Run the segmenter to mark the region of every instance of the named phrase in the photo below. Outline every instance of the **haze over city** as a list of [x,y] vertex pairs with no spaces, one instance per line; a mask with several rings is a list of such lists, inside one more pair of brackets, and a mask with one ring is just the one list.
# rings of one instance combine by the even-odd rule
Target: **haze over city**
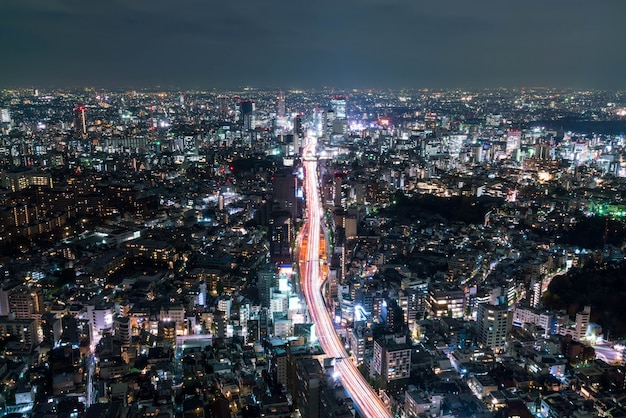
[[416,88],[553,87],[617,89],[626,87],[623,71],[626,66],[622,43],[626,33],[622,20],[626,12],[626,3],[619,0],[578,0],[480,1],[448,0],[429,2],[401,0],[242,1],[230,2],[145,0],[94,2],[70,0],[29,0],[0,2],[0,32],[3,42],[0,87],[108,87],[233,88],[243,86],[283,88]]

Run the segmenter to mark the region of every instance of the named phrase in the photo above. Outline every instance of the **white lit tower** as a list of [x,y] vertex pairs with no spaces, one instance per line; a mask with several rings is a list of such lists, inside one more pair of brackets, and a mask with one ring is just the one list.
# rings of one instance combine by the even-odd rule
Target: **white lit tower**
[[[326,109],[320,108],[316,108],[313,112],[313,123],[312,121],[313,130],[318,137],[322,137],[323,139],[327,139],[327,113]],[[312,133],[309,130],[308,134]]]
[[10,109],[6,108],[2,108],[1,110],[0,108],[0,133],[5,135],[9,135],[8,134],[12,125],[12,120],[11,116]]
[[330,102],[331,108],[333,111],[336,119],[347,119],[347,97],[345,96],[338,95],[332,97]]
[[286,114],[285,96],[283,91],[280,91],[277,96],[276,103],[276,114],[278,118],[283,118],[287,115]]
[[330,101],[329,120],[330,137],[329,138],[331,145],[340,144],[347,138],[348,127],[347,112],[347,100],[345,96],[333,96]]

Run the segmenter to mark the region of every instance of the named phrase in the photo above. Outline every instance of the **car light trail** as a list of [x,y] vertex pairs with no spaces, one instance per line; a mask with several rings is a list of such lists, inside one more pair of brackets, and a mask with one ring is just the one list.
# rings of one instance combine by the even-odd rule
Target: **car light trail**
[[305,225],[301,231],[302,236],[298,239],[306,240],[306,246],[300,254],[301,279],[302,291],[305,297],[309,311],[310,319],[314,323],[319,342],[326,355],[336,358],[335,368],[344,387],[350,395],[358,410],[366,417],[391,417],[390,412],[359,371],[348,355],[336,332],[322,296],[322,286],[324,279],[321,275],[320,268],[320,238],[322,211],[318,189],[317,160],[309,156],[315,156],[316,141],[315,137],[308,136],[304,154],[305,180],[305,188],[307,207],[307,216]]

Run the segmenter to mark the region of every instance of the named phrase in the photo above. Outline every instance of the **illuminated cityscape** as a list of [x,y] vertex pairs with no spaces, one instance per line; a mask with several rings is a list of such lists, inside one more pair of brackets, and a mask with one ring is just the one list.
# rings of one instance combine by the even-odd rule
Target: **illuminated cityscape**
[[626,335],[621,283],[624,255],[626,93],[617,92],[537,89],[459,90],[351,90],[131,91],[26,89],[2,91],[0,152],[2,283],[0,294],[4,414],[83,416],[105,413],[115,416],[364,416],[500,416],[511,412],[543,416],[577,410],[599,415],[622,407],[614,399],[624,388],[623,339]]
[[0,31],[3,41],[0,70],[0,418],[593,418],[626,416],[626,57],[624,50],[626,2],[618,0],[505,2],[358,0],[302,2],[115,1],[0,1]]

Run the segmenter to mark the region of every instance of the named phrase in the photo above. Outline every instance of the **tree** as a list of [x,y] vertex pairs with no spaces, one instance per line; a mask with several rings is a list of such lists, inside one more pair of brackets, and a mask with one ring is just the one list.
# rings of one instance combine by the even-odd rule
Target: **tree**
[[76,272],[74,268],[67,268],[62,271],[60,277],[59,276],[58,287],[62,287],[68,284],[74,283],[76,280]]
[[595,360],[596,357],[594,348],[590,346],[585,346],[582,352],[581,359],[583,362],[587,362]]

